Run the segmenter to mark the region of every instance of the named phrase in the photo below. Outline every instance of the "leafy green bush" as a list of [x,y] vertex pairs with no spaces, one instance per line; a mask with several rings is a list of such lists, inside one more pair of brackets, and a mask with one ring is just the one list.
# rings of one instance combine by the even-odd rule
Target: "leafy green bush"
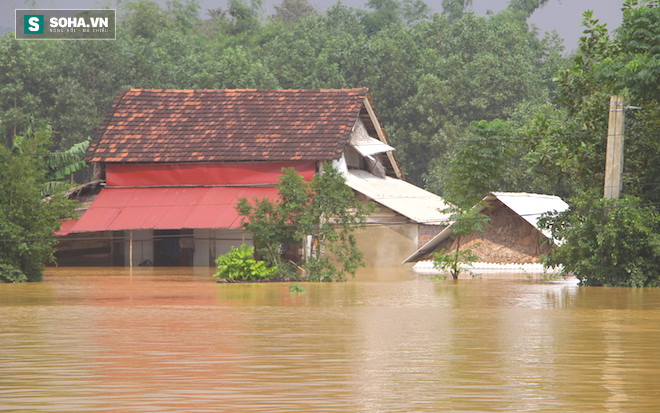
[[232,281],[259,281],[269,279],[277,271],[276,267],[267,267],[265,263],[254,258],[254,248],[246,244],[244,244],[239,247],[232,247],[229,252],[218,257],[215,262],[217,266],[217,270],[212,277],[219,278],[223,278]]
[[449,251],[445,250],[438,252],[433,255],[433,262],[434,268],[440,269],[442,271],[447,271],[451,273],[453,279],[457,279],[463,265],[469,265],[480,258],[474,254],[471,249],[462,250],[462,251]]
[[546,266],[563,266],[562,273],[571,273],[580,280],[581,285],[600,286],[619,286],[638,287],[649,286],[660,287],[660,214],[654,206],[644,206],[637,197],[625,196],[621,199],[596,199],[589,197],[571,199],[571,209],[555,217],[545,219],[544,226],[552,230],[553,237],[564,240],[561,246],[553,250],[545,260]]
[[[11,282],[38,281],[42,279],[44,266],[54,261],[55,240],[53,234],[61,225],[61,219],[75,216],[74,208],[77,203],[68,199],[62,194],[43,199],[41,189],[45,179],[45,172],[42,159],[49,154],[44,147],[48,142],[48,135],[40,132],[20,137],[21,152],[16,152],[0,143],[0,239],[6,240],[0,244],[0,278]],[[21,156],[22,152],[32,156]]]
[[289,291],[292,293],[304,293],[305,291],[304,286],[303,288],[300,284],[294,283],[292,283],[289,287]]
[[7,264],[0,263],[0,282],[5,282],[14,283],[25,282],[28,280],[25,274],[15,267],[11,265]]
[[[344,176],[334,168],[331,163],[324,163],[323,172],[315,175],[310,182],[305,181],[294,168],[283,168],[278,187],[279,200],[273,201],[267,198],[250,201],[242,197],[236,207],[242,219],[242,227],[252,234],[257,253],[272,267],[278,267],[278,279],[330,282],[335,281],[345,281],[347,274],[354,276],[360,266],[364,266],[363,254],[358,247],[353,233],[359,228],[363,227],[367,216],[373,208],[371,204],[363,204],[355,197],[351,188],[346,185]],[[294,245],[299,243],[309,235],[314,235],[314,252],[295,261],[282,259],[282,245]]]

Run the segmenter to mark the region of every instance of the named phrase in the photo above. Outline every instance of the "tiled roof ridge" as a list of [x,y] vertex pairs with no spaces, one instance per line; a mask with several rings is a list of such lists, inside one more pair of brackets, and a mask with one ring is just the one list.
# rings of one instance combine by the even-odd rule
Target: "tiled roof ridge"
[[[279,89],[257,88],[216,88],[194,89],[159,88],[132,88],[122,89],[123,92],[130,91],[144,91],[165,92],[169,91],[174,92],[198,92],[221,91],[239,91],[262,92],[299,92],[303,91],[308,92],[358,92],[368,93],[368,87],[361,87],[359,88],[289,88],[291,89],[283,88]],[[120,94],[124,94],[120,90]]]

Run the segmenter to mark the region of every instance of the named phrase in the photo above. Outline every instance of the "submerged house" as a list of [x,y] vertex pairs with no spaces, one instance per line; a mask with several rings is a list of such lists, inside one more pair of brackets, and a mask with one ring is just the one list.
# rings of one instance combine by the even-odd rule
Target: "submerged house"
[[[479,258],[479,262],[474,264],[476,268],[510,269],[533,268],[532,264],[538,264],[541,256],[548,253],[558,241],[553,239],[549,230],[540,228],[537,221],[543,214],[555,211],[562,212],[568,209],[568,205],[558,196],[525,193],[493,192],[484,198],[482,204],[476,207],[489,219],[484,231],[461,237],[460,249],[471,249]],[[455,250],[459,241],[452,237],[453,224],[450,224],[428,242],[403,261],[407,263],[417,263],[414,268],[424,272],[432,270],[432,257],[434,253],[443,250]]]
[[[85,208],[79,219],[64,223],[59,233],[58,261],[62,265],[112,265],[211,266],[215,258],[237,245],[251,241],[250,234],[243,232],[235,206],[239,198],[275,198],[281,168],[292,167],[308,181],[319,171],[321,163],[331,161],[343,174],[358,198],[377,202],[378,208],[369,218],[369,226],[358,234],[359,246],[363,248],[369,265],[395,265],[446,226],[447,215],[439,211],[446,206],[441,198],[405,182],[367,89],[313,90],[173,90],[129,89],[118,94],[85,158],[94,169],[102,188]],[[386,245],[389,253],[377,253]]]

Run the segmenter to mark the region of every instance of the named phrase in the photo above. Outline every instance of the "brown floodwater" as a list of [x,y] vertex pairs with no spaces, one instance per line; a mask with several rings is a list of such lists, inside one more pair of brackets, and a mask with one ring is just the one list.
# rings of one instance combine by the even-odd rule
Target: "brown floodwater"
[[429,281],[405,269],[364,271],[352,282],[329,284],[304,284],[305,293],[290,293],[288,283],[216,284],[207,269],[127,269],[49,268],[44,283],[0,284],[0,412],[585,412],[660,412],[660,289],[638,289],[577,287],[575,280],[543,281],[527,275],[485,275],[480,279]]

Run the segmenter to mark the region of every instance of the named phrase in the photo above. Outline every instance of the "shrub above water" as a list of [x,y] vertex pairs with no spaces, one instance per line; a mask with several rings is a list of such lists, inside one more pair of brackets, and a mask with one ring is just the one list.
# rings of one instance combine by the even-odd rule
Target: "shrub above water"
[[654,205],[643,204],[640,199],[627,195],[619,199],[602,199],[585,196],[571,199],[571,209],[554,217],[545,218],[542,224],[552,232],[554,238],[563,240],[562,244],[551,252],[545,261],[546,266],[562,266],[564,274],[570,273],[576,276],[582,285],[597,286],[660,287],[660,215]]
[[264,262],[254,258],[254,247],[244,244],[238,247],[232,247],[229,252],[218,257],[215,262],[217,266],[217,270],[212,277],[226,279],[230,281],[260,281],[269,279],[274,275],[277,269],[276,267],[268,268]]

